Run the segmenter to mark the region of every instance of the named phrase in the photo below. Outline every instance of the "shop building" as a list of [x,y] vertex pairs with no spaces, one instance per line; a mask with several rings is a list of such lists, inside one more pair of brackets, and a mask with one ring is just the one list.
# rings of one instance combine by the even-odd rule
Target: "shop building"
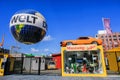
[[104,62],[103,49],[102,45],[89,44],[87,45],[72,45],[64,47],[61,47],[62,63],[62,76],[91,76],[95,77],[93,76],[105,77],[106,75],[106,68]]

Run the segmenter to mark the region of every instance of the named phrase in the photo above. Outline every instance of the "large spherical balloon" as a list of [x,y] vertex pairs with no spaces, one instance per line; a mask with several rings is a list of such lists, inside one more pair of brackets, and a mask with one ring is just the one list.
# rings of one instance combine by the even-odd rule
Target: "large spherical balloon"
[[40,41],[44,38],[45,35],[47,30],[47,26],[45,18],[37,11],[33,10],[21,10],[17,12],[12,16],[12,17],[10,21],[10,29],[12,34],[16,40],[22,43],[27,44],[32,44],[36,43]]

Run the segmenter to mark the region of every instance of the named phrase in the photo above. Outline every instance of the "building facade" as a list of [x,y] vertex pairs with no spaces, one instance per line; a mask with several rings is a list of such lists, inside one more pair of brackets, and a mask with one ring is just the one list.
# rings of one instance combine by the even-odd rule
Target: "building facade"
[[112,34],[106,34],[106,32],[98,32],[98,34],[96,36],[97,38],[102,39],[103,43],[103,45],[104,51],[114,48],[120,46],[120,32],[116,32]]
[[57,53],[59,54],[52,54],[53,61],[55,61],[56,65],[57,70],[58,69],[61,69],[61,53]]

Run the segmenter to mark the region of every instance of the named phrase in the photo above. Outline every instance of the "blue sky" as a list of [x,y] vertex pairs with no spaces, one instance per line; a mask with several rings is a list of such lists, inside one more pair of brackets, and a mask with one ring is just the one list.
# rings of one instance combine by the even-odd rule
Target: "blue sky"
[[[59,53],[60,51],[60,41],[70,39],[75,39],[81,36],[92,36],[94,37],[98,30],[101,30],[105,28],[103,28],[102,17],[106,18],[110,18],[112,31],[115,32],[120,32],[120,1],[118,0],[0,0],[0,40],[2,39],[2,35],[5,34],[5,42],[3,47],[9,49],[10,49],[10,46],[19,46],[22,48],[18,51],[25,53],[32,53],[40,55],[44,54],[55,53]],[[48,30],[46,35],[44,39],[40,42],[36,44],[30,45],[21,44],[15,40],[10,31],[9,24],[9,22],[13,14],[19,10],[23,10],[21,9],[33,9],[39,11],[46,19],[48,27]]]

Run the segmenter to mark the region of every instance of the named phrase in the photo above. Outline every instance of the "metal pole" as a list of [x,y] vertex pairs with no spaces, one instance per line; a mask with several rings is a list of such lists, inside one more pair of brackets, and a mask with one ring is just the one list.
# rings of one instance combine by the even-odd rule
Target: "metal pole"
[[32,62],[32,57],[30,57],[30,69],[29,74],[31,74],[31,70]]
[[40,75],[41,65],[41,57],[39,57],[38,69],[38,75]]
[[24,58],[22,53],[21,62],[21,74],[23,74],[23,64]]

